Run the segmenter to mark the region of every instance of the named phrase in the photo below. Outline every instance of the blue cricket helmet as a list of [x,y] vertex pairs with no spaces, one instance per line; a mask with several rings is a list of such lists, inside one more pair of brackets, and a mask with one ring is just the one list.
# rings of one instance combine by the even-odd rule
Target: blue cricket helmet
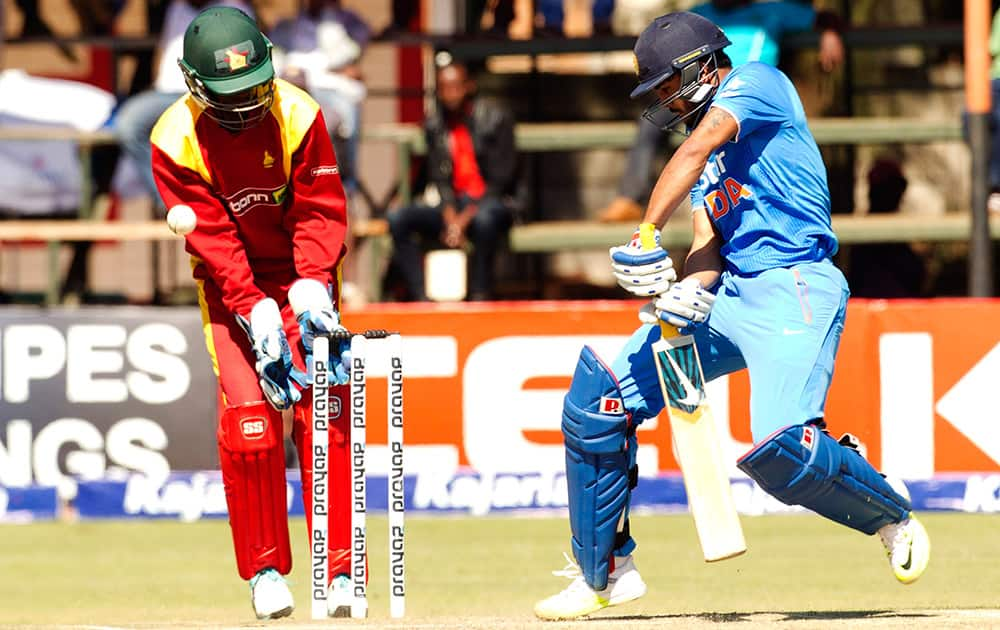
[[[688,132],[698,124],[715,93],[720,60],[715,53],[720,54],[728,65],[728,59],[720,51],[731,43],[720,28],[708,19],[690,12],[677,12],[658,17],[641,33],[634,47],[634,55],[639,84],[630,94],[633,99],[644,96],[678,73],[680,78],[678,90],[667,96],[662,96],[644,111],[643,117],[662,131],[669,131],[684,121]],[[693,104],[694,108],[682,115],[672,112],[670,105],[679,99]]]
[[657,17],[639,36],[634,47],[634,54],[639,84],[631,93],[631,98],[635,99],[647,94],[676,72],[682,72],[682,85],[689,83],[686,74],[695,73],[691,80],[696,80],[699,69],[696,62],[713,53],[730,45],[730,41],[719,27],[705,17],[689,12],[676,12]]

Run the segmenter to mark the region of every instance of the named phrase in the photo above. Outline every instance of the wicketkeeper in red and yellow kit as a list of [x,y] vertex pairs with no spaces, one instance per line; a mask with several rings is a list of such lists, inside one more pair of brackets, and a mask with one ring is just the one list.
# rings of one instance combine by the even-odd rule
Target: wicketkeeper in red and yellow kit
[[[310,401],[309,377],[303,373],[314,335],[341,328],[339,313],[340,266],[345,254],[346,206],[335,155],[318,105],[306,93],[274,76],[270,44],[250,17],[231,7],[212,7],[197,15],[185,33],[181,66],[190,92],[165,111],[152,132],[154,176],[166,208],[188,204],[196,213],[196,228],[185,237],[199,291],[205,339],[222,392],[217,437],[238,571],[249,582],[254,611],[260,619],[288,616],[295,605],[284,577],[291,569],[283,440],[283,415],[290,426],[299,455],[305,506],[311,502]],[[349,615],[350,513],[347,413],[331,417],[330,570],[329,613],[333,616]],[[331,395],[342,395],[347,380],[345,343],[331,348],[337,372]]]

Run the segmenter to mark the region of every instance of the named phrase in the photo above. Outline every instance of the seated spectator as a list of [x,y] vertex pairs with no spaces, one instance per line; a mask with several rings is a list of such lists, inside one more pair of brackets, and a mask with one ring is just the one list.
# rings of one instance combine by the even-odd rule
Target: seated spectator
[[[786,1],[755,3],[750,0],[713,0],[693,7],[691,11],[709,19],[723,29],[732,43],[724,51],[730,58],[734,67],[754,60],[777,66],[780,50],[780,40],[784,35],[814,28],[820,32],[819,53],[820,69],[830,73],[844,61],[844,48],[840,34],[841,22],[837,16],[827,11],[817,12],[812,6]],[[651,167],[658,149],[666,137],[652,122],[640,117],[636,140],[628,155],[626,167],[619,185],[619,194],[599,215],[599,220],[606,222],[635,222],[640,219],[652,187]]]
[[379,35],[380,38],[389,38],[403,33],[412,32],[417,32],[420,18],[421,7],[421,3],[410,0],[392,0],[391,5],[391,19],[390,23]]
[[360,133],[361,104],[366,94],[360,68],[361,56],[371,37],[371,28],[356,14],[342,8],[340,0],[306,0],[302,10],[293,18],[279,22],[270,33],[270,38],[275,47],[275,57],[280,76],[308,91],[321,107],[328,131],[335,145],[341,177],[346,191],[349,195],[358,190],[356,162]]
[[[571,2],[564,0],[538,0],[535,4],[536,10],[536,23],[541,26],[541,32],[553,35],[564,35],[570,37],[585,37],[594,34],[607,34],[611,32],[611,20],[614,7],[614,0],[586,0],[582,2]],[[581,5],[590,5],[589,14]]]
[[513,206],[506,196],[513,191],[517,167],[514,140],[514,120],[509,110],[492,100],[476,96],[476,86],[465,65],[452,61],[449,56],[436,68],[436,109],[427,117],[424,127],[428,150],[426,161],[429,188],[433,188],[440,200],[430,205],[416,205],[393,210],[388,217],[394,245],[393,265],[403,276],[408,300],[426,301],[423,267],[421,263],[422,245],[461,248],[471,241],[472,249],[468,272],[469,300],[490,300],[493,290],[495,256],[499,244],[505,239],[513,220]]
[[[126,0],[70,0],[70,4],[80,24],[82,35],[107,35],[111,34],[115,19],[124,7]],[[60,41],[44,16],[39,0],[13,0],[13,4],[21,13],[21,28],[19,36],[25,38],[51,39],[66,59],[75,62],[79,61],[75,52],[65,41]],[[4,20],[5,2],[0,2],[0,45],[5,36]]]
[[623,35],[637,36],[658,16],[673,12],[690,10],[692,6],[699,4],[704,0],[615,0],[611,21],[612,32],[616,35]]
[[71,0],[71,4],[80,23],[81,31],[83,35],[104,36],[112,35],[115,21],[124,8],[127,0]]
[[1000,131],[1000,77],[1000,8],[994,14],[990,32],[989,47],[992,63],[990,68],[992,117],[992,139],[989,163],[989,174],[991,190],[987,206],[989,211],[993,213],[1000,213]]
[[480,3],[482,8],[476,7],[479,13],[477,24],[479,33],[495,35],[503,37],[507,35],[510,23],[514,20],[514,0],[488,0]]
[[[878,298],[892,298],[919,297],[923,295],[928,273],[927,265],[924,259],[914,251],[913,245],[906,243],[877,243],[850,246],[848,278],[851,295],[855,297]],[[869,193],[869,214],[875,215],[898,212],[900,204],[908,183],[898,163],[891,159],[880,159],[875,162],[868,174]]]
[[151,89],[138,93],[124,101],[116,114],[115,127],[122,149],[126,156],[134,162],[146,191],[153,200],[156,216],[164,216],[165,210],[159,206],[159,196],[152,176],[150,132],[161,114],[175,101],[186,93],[187,89],[178,62],[183,52],[183,35],[188,25],[201,10],[209,6],[222,5],[235,7],[252,16],[254,12],[247,2],[240,0],[172,0],[167,10],[160,38],[158,67],[154,84]]

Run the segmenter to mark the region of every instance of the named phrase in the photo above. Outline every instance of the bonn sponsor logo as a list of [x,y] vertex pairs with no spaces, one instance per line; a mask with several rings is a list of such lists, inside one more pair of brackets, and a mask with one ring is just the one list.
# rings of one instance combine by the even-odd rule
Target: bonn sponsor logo
[[249,439],[258,439],[264,435],[266,428],[266,420],[262,417],[250,418],[242,420],[240,425],[243,436]]
[[226,198],[227,203],[232,213],[237,216],[243,215],[251,209],[257,206],[280,206],[284,201],[287,196],[287,186],[281,186],[274,189],[244,189]]

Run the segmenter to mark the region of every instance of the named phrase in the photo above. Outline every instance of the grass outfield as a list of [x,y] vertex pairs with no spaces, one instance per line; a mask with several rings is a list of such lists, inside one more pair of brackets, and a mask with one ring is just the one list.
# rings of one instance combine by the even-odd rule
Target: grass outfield
[[[369,519],[371,561],[370,618],[366,624],[350,620],[331,620],[329,624],[435,628],[612,627],[718,627],[719,622],[738,621],[740,630],[779,623],[782,628],[827,627],[913,628],[1000,627],[1000,520],[996,515],[930,514],[923,517],[934,546],[930,569],[918,583],[904,587],[893,580],[879,541],[807,515],[744,518],[749,554],[713,565],[702,563],[691,520],[686,516],[636,516],[632,531],[639,542],[636,563],[650,589],[641,600],[598,613],[589,621],[565,624],[535,622],[530,610],[535,600],[562,589],[568,582],[549,573],[564,566],[561,552],[567,548],[568,524],[563,518],[409,518],[407,524],[407,618],[394,624],[388,617],[384,518]],[[234,627],[255,625],[245,584],[237,576],[226,522],[145,522],[52,523],[0,527],[0,626],[123,627]],[[309,618],[304,521],[293,521],[293,543],[298,568],[291,575],[298,608],[288,624],[269,622],[266,626],[318,627]]]

